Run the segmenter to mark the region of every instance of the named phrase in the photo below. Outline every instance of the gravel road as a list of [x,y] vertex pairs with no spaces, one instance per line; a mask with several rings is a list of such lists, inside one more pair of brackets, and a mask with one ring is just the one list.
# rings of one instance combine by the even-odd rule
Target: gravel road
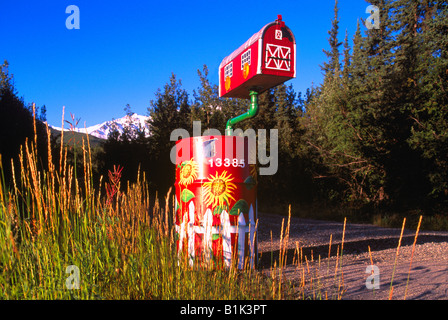
[[[339,298],[351,300],[372,300],[401,299],[413,300],[448,300],[448,232],[420,231],[412,254],[415,230],[404,230],[400,248],[397,255],[397,250],[401,229],[378,227],[366,224],[352,224],[347,220],[344,239],[342,260],[338,251],[342,243],[343,223],[291,217],[289,237],[284,246],[287,257],[283,275],[297,285],[305,281],[306,295],[316,298],[321,294],[325,298]],[[271,257],[278,258],[279,254],[282,223],[283,222],[285,230],[289,217],[259,212],[258,233],[258,250],[261,255],[261,264],[267,271],[271,264]],[[298,263],[296,247],[302,252],[301,263]],[[371,279],[376,279],[376,285],[372,285]],[[372,261],[369,254],[370,246]]]

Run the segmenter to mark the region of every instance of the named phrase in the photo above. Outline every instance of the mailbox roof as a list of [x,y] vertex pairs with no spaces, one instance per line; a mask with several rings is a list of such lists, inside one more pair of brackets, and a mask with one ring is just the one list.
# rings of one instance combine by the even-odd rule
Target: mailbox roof
[[247,49],[253,44],[257,41],[263,36],[264,32],[269,26],[277,24],[275,22],[271,22],[271,23],[266,24],[262,29],[253,35],[243,44],[236,50],[233,52],[228,56],[224,58],[220,65],[220,69],[222,67],[231,61],[242,52]]

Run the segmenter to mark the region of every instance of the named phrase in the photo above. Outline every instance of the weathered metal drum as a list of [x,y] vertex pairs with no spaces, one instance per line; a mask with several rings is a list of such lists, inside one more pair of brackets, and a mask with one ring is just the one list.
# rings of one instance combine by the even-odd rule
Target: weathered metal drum
[[178,254],[186,253],[191,264],[197,262],[229,267],[233,262],[241,269],[248,265],[252,267],[257,261],[257,242],[256,231],[257,209],[257,180],[255,164],[249,164],[249,141],[247,137],[229,136],[198,136],[179,140],[176,144],[176,206],[174,221],[176,229]]

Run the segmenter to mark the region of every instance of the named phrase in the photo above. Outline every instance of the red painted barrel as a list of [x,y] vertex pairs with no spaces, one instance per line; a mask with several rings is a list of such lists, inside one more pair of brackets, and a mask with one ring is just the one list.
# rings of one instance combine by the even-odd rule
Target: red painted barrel
[[198,136],[179,140],[176,144],[176,207],[174,221],[176,227],[177,245],[178,253],[187,253],[192,265],[195,261],[206,262],[212,262],[216,265],[230,266],[233,262],[241,269],[248,263],[252,266],[256,263],[257,251],[256,226],[257,214],[257,180],[255,164],[249,164],[249,145],[247,137],[229,136]]

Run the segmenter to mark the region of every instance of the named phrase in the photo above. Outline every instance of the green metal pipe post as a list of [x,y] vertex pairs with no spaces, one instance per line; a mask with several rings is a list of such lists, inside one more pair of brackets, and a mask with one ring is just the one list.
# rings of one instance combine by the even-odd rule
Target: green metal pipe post
[[230,136],[233,135],[233,126],[237,123],[255,116],[258,114],[258,92],[253,90],[251,90],[249,94],[250,96],[250,106],[249,110],[245,113],[233,118],[228,120],[226,125],[225,134],[226,136]]

